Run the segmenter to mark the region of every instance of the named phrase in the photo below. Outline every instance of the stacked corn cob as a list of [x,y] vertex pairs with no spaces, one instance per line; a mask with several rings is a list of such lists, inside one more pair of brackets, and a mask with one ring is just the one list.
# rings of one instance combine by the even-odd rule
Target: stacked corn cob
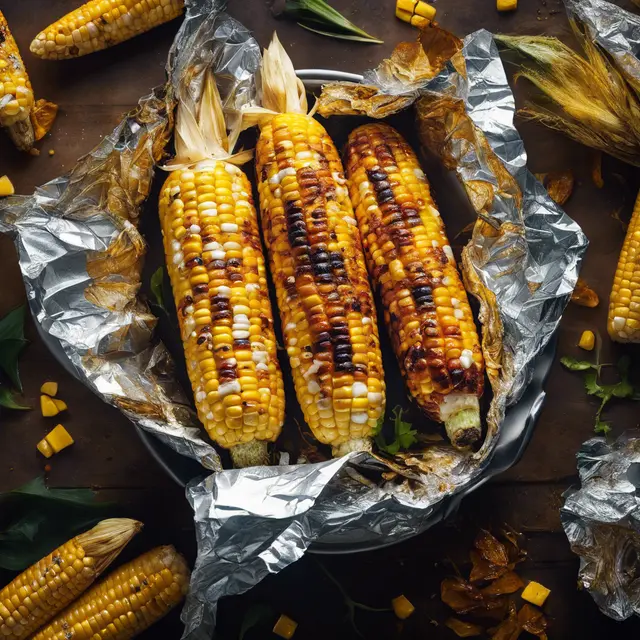
[[10,31],[4,15],[0,11],[0,126],[5,127],[11,138],[18,148],[22,150],[29,150],[33,146],[34,138],[34,133],[30,117],[34,102],[34,96],[26,69],[22,60],[16,43]]
[[116,570],[70,606],[49,624],[33,636],[31,640],[97,640],[101,639],[130,640],[160,619],[182,600],[188,587],[189,571],[184,559],[172,546],[157,548]]
[[333,447],[334,455],[341,455],[351,450],[370,448],[370,436],[384,413],[385,390],[374,302],[367,275],[361,243],[338,152],[324,128],[306,113],[306,98],[289,58],[275,35],[262,61],[264,106],[271,112],[265,114],[257,147],[256,168],[264,234],[277,293],[287,351],[290,359],[296,391],[306,420],[318,440]]
[[457,447],[466,447],[477,441],[481,434],[479,401],[483,388],[483,359],[478,337],[466,292],[460,278],[442,220],[432,200],[428,183],[413,151],[400,134],[388,125],[375,123],[358,127],[349,137],[346,158],[347,172],[351,196],[362,235],[369,271],[382,299],[386,320],[395,352],[411,393],[425,412],[433,419],[444,422],[451,442]]
[[629,224],[616,271],[610,299],[608,318],[608,331],[612,340],[619,342],[626,342],[635,343],[640,342],[640,193],[636,201],[632,217]]
[[[277,358],[277,347],[257,219],[248,179],[242,171],[226,160],[229,156],[220,100],[212,76],[208,76],[203,97],[194,114],[186,115],[190,105],[184,101],[179,104],[177,126],[178,156],[189,159],[206,157],[210,151],[215,157],[172,172],[167,179],[161,192],[159,208],[168,268],[174,294],[189,372],[199,417],[211,438],[230,451],[236,466],[266,464],[267,442],[277,439],[284,420],[284,385]],[[202,149],[193,148],[197,142],[184,143],[190,139],[186,131],[181,135],[183,123],[199,120],[202,131],[217,131],[218,140],[202,140]],[[212,105],[211,112],[197,113],[202,104]]]
[[141,523],[126,519],[104,520],[89,531],[70,540],[24,572],[0,592],[0,637],[14,639],[30,637],[33,632],[44,624],[84,592],[115,559],[133,536],[141,529]]
[[110,47],[149,30],[180,15],[184,8],[184,0],[90,0],[89,2],[66,15],[39,33],[31,44],[31,52],[39,57],[47,59],[63,59],[81,56]]

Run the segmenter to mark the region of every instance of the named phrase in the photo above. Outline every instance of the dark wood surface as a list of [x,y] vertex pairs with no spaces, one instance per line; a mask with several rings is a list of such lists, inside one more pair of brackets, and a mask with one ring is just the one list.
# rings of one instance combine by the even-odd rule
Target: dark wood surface
[[[558,518],[563,491],[576,481],[575,452],[591,434],[596,404],[585,396],[580,376],[565,371],[556,362],[547,385],[548,397],[531,443],[520,463],[466,500],[456,519],[403,544],[374,553],[320,559],[355,599],[375,607],[387,607],[390,599],[402,592],[416,605],[416,614],[402,624],[389,613],[358,613],[358,624],[365,638],[452,638],[454,634],[441,625],[448,614],[439,602],[439,581],[463,563],[477,529],[506,522],[528,534],[531,560],[521,569],[524,577],[539,580],[553,590],[546,609],[551,619],[550,638],[630,638],[640,631],[637,620],[617,624],[600,614],[589,595],[576,589],[578,560],[570,551]],[[37,96],[58,102],[61,112],[51,134],[39,145],[44,152],[37,158],[17,153],[4,135],[0,140],[0,174],[9,174],[19,193],[31,193],[35,186],[61,174],[106,135],[139,97],[164,80],[164,60],[178,25],[177,21],[108,51],[68,62],[46,62],[33,58],[28,51],[29,41],[41,28],[76,6],[76,0],[1,0],[0,5],[23,52]],[[105,499],[119,502],[122,511],[143,520],[148,526],[125,553],[127,558],[157,543],[174,543],[192,559],[195,551],[190,509],[182,492],[153,461],[126,419],[68,376],[39,340],[30,322],[27,331],[31,342],[20,363],[27,401],[37,408],[39,386],[45,379],[56,379],[70,409],[63,421],[77,441],[72,449],[52,459],[48,482],[56,487],[93,487]],[[582,273],[604,300],[596,310],[569,306],[560,328],[559,354],[579,354],[575,346],[582,330],[589,328],[605,333],[606,303],[624,230],[610,215],[621,207],[623,217],[629,214],[637,182],[631,169],[605,159],[605,189],[599,190],[590,182],[591,154],[581,147],[534,125],[521,125],[533,172],[574,169],[578,186],[565,208],[583,227],[591,242]],[[263,45],[276,27],[297,68],[322,67],[358,72],[375,65],[398,41],[415,37],[412,29],[393,18],[393,0],[336,0],[333,4],[366,29],[386,40],[383,46],[369,46],[327,40],[271,18],[265,0],[231,0],[229,11],[253,31]],[[222,603],[219,626],[224,638],[237,638],[240,623],[251,604],[264,603],[300,622],[296,638],[303,640],[356,637],[346,621],[339,592],[322,574],[315,558],[306,557],[280,575],[269,578],[247,594]],[[560,0],[521,0],[517,12],[503,16],[496,13],[494,0],[438,0],[438,19],[442,25],[462,36],[481,27],[496,31],[567,36],[568,28]],[[45,462],[34,447],[50,425],[37,410],[0,414],[0,491],[14,488],[43,472]],[[0,316],[23,301],[24,293],[11,240],[0,235]],[[636,408],[621,402],[607,410],[617,433],[637,425]],[[181,635],[176,612],[143,637],[173,640]],[[605,340],[605,357],[621,353]],[[263,628],[246,638],[273,637]]]

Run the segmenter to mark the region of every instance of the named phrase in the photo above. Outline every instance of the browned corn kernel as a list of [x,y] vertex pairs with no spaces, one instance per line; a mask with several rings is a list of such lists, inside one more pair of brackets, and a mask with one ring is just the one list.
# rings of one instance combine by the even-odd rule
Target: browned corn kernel
[[349,137],[346,163],[351,195],[363,240],[369,271],[382,299],[387,323],[395,352],[411,393],[430,418],[445,422],[451,441],[458,446],[469,446],[481,436],[478,399],[483,389],[483,358],[471,310],[440,215],[431,197],[428,183],[413,151],[400,134],[387,125],[375,123],[358,127]]
[[160,196],[159,208],[169,275],[171,280],[188,367],[199,417],[211,438],[232,452],[237,466],[245,466],[242,454],[248,454],[247,465],[264,463],[267,442],[275,441],[280,433],[284,419],[284,384],[278,361],[271,305],[268,293],[266,271],[251,187],[246,175],[235,166],[223,161],[202,162],[194,170],[176,170],[167,178]]
[[147,31],[180,15],[184,8],[184,0],[91,0],[61,18],[38,34],[31,44],[31,52],[40,58],[51,59],[63,59],[77,57],[108,48]]
[[170,545],[154,549],[114,571],[77,600],[48,625],[33,636],[32,640],[130,640],[159,620],[183,599],[188,587],[189,570],[183,557]]
[[608,317],[608,331],[611,339],[617,342],[626,342],[635,343],[640,342],[640,195],[639,193],[620,254],[610,298]]
[[14,639],[26,638],[82,594],[113,561],[130,540],[141,528],[141,523],[127,519],[112,519],[103,521],[87,532],[72,539],[29,568],[0,591],[0,638]]
[[34,104],[34,96],[27,73],[16,43],[4,16],[0,11],[0,126],[6,127],[8,133],[18,148],[22,150],[28,150],[32,147],[34,140],[34,133],[30,118],[30,114]]
[[341,162],[334,144],[321,124],[307,115],[290,113],[275,116],[269,124],[263,126],[257,147],[256,164],[263,229],[276,289],[287,351],[290,359],[297,396],[308,424],[319,441],[333,446],[335,456],[370,446],[370,435],[384,412],[385,388],[375,308],[366,270],[360,237],[349,198]]

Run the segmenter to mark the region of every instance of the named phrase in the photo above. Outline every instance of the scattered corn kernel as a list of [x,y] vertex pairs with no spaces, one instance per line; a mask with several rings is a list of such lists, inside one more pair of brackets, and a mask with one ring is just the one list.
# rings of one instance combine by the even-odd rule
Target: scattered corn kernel
[[418,28],[422,28],[426,27],[429,23],[430,21],[427,19],[421,16],[415,15],[413,15],[411,19],[410,24]]
[[57,399],[52,399],[59,412],[65,411],[68,408],[66,404],[63,400]]
[[75,442],[66,429],[59,423],[47,436],[37,444],[37,449],[47,458],[61,451]]
[[7,175],[3,175],[5,176],[0,177],[0,196],[6,196],[13,195],[15,192],[13,185]]
[[517,9],[517,0],[497,0],[497,11],[512,11]]
[[524,590],[521,595],[522,598],[530,603],[540,607],[544,604],[551,591],[539,583],[531,580]]
[[273,628],[273,633],[287,640],[293,637],[298,625],[299,624],[287,616],[283,614],[279,618]]
[[436,9],[434,6],[422,1],[418,1],[416,5],[414,11],[414,15],[421,16],[431,22],[435,17],[436,13]]
[[582,333],[578,346],[583,349],[589,351],[593,350],[595,343],[595,337],[594,332],[590,331],[591,330],[587,330]]
[[52,417],[58,414],[60,411],[52,398],[47,395],[41,395],[41,410],[43,417]]
[[412,604],[404,595],[400,595],[392,600],[392,605],[395,615],[400,619],[405,619],[412,615],[415,610],[414,606]]
[[53,156],[55,154],[55,150],[54,149],[50,149],[48,152],[49,156]]
[[419,0],[397,0],[396,9],[402,11],[410,13],[408,14],[413,14],[416,5]]
[[413,16],[411,12],[401,9],[397,7],[396,9],[396,13],[395,14],[397,18],[405,22],[410,23]]
[[56,396],[58,391],[58,382],[48,381],[42,385],[40,390],[42,394],[45,394],[51,397]]

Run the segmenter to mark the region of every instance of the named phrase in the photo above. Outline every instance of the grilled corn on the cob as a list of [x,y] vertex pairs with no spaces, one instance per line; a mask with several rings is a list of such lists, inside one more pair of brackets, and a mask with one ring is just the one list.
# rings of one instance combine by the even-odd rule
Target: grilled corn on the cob
[[349,137],[346,162],[350,192],[361,232],[370,273],[382,299],[386,320],[397,357],[411,393],[425,412],[433,419],[444,422],[451,442],[460,447],[471,445],[481,437],[479,401],[483,388],[483,359],[476,329],[466,293],[458,273],[442,220],[432,200],[427,180],[412,149],[396,130],[386,124],[372,123],[356,128]]
[[640,192],[627,230],[615,275],[609,304],[608,323],[608,331],[612,340],[619,342],[640,343]]
[[18,148],[22,150],[29,150],[33,146],[34,134],[30,116],[34,103],[34,96],[26,69],[22,60],[16,43],[10,31],[4,15],[0,11],[0,126],[5,127],[9,135]]
[[182,600],[188,587],[189,571],[184,558],[171,546],[156,548],[113,572],[71,605],[48,625],[33,636],[31,640],[130,640],[156,622]]
[[102,521],[91,530],[72,539],[29,568],[0,591],[0,638],[14,639],[30,637],[34,632],[84,592],[118,555],[131,538],[141,529],[141,523],[127,519],[111,519]]
[[149,30],[180,15],[184,8],[184,0],[90,0],[90,1],[61,18],[38,34],[31,44],[31,52],[40,58],[51,59],[64,59],[77,57],[108,48]]
[[285,104],[290,113],[280,113],[262,122],[256,153],[256,168],[264,235],[276,288],[286,347],[290,359],[296,391],[306,420],[318,441],[332,445],[335,456],[370,446],[370,436],[384,412],[385,390],[375,308],[366,270],[361,242],[348,193],[341,162],[334,144],[321,124],[306,114],[306,100],[286,52],[275,37],[264,57],[263,69],[265,108],[280,112]]
[[[205,147],[216,148],[213,140],[194,140],[183,127],[185,123],[210,118],[210,126],[201,126],[202,131],[218,131],[217,151],[223,159],[202,160],[170,173],[161,192],[159,208],[168,268],[176,304],[189,373],[199,417],[211,438],[230,451],[236,467],[267,463],[267,443],[278,438],[284,419],[284,384],[277,357],[277,348],[258,223],[249,180],[243,172],[224,158],[229,156],[221,104],[213,76],[208,74],[200,106],[211,107],[211,113],[197,113],[198,106],[182,100],[178,109],[177,125],[178,157],[192,159],[207,156]],[[194,110],[190,118],[185,111],[189,109]]]

